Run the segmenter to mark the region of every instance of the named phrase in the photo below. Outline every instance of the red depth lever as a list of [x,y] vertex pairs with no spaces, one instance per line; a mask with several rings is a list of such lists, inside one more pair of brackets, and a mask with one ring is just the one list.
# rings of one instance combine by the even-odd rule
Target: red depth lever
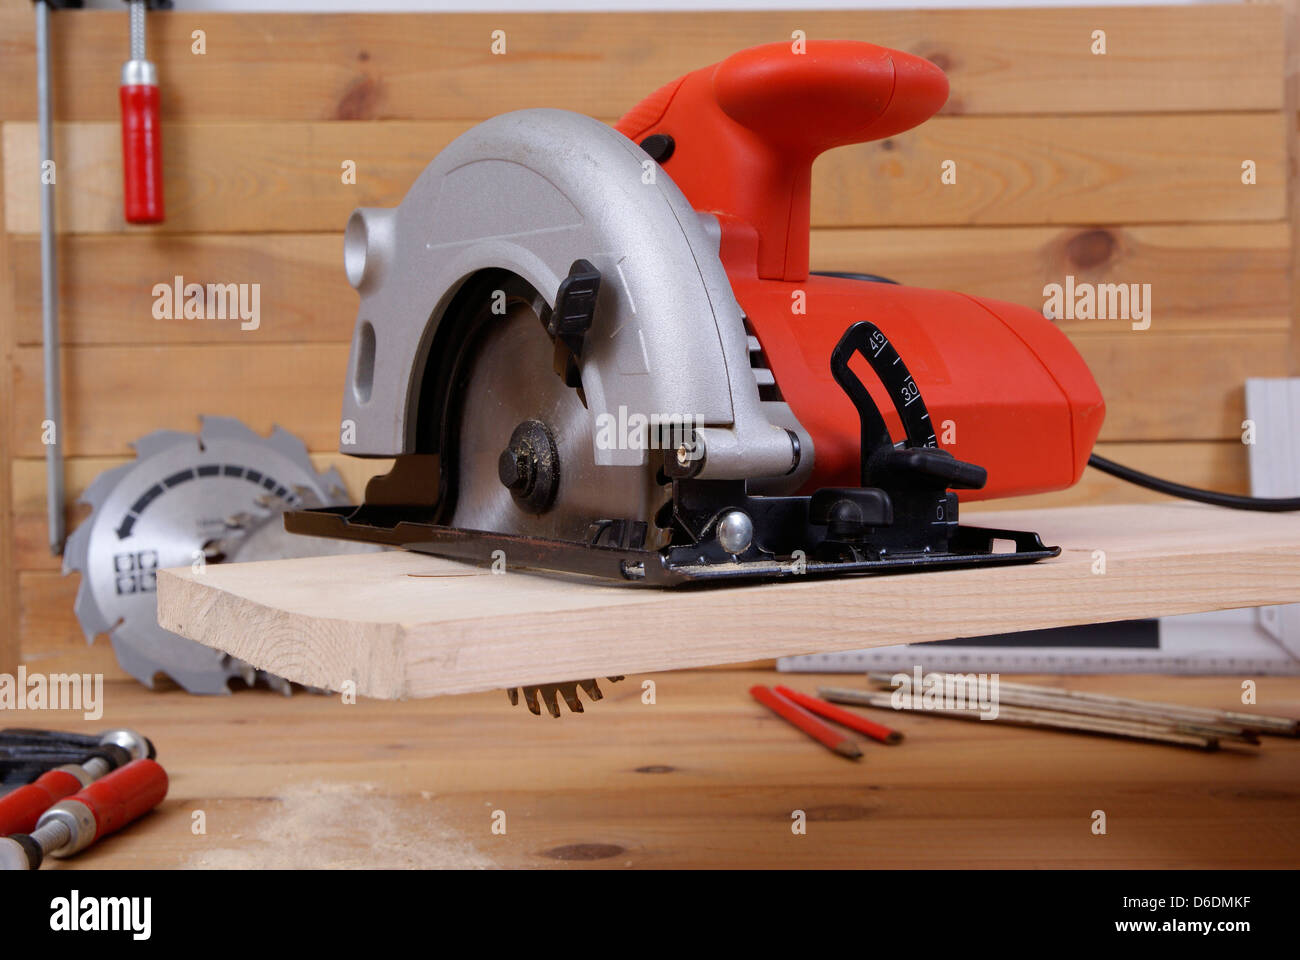
[[145,14],[148,3],[144,0],[128,0],[130,16],[130,59],[122,66],[120,94],[124,185],[124,213],[126,221],[133,224],[152,224],[164,222],[164,209],[160,120],[160,100],[156,66],[146,58]]
[[79,852],[98,840],[113,833],[149,812],[165,798],[168,788],[168,778],[162,767],[152,759],[138,759],[92,783],[74,795],[56,803],[42,814],[35,829],[30,835],[20,834],[0,839],[0,869],[37,869],[46,856],[65,857]]

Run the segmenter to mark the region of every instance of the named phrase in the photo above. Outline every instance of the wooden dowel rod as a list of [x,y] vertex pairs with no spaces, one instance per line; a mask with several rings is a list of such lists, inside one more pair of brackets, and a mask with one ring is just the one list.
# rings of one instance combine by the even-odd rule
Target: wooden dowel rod
[[[1000,706],[997,715],[987,722],[1100,734],[1208,750],[1218,749],[1218,738],[1200,734],[1179,731],[1160,725],[1087,716],[1056,711]],[[981,721],[983,714],[977,710],[960,710],[927,708],[920,705],[911,705],[907,697],[899,707],[893,706],[893,694],[842,688],[819,688],[818,695],[830,701],[907,712]]]
[[1260,741],[1256,734],[1233,725],[1219,724],[1198,720],[1190,720],[1166,715],[1154,710],[1065,698],[1043,696],[1018,689],[1008,689],[1000,683],[998,691],[998,704],[1042,709],[1079,715],[1156,725],[1191,733],[1257,745]]
[[[999,680],[999,691],[1023,691],[1065,700],[1114,705],[1145,710],[1190,721],[1204,720],[1236,727],[1249,731],[1288,736],[1300,736],[1300,720],[1285,717],[1197,707],[1128,698],[1077,690]],[[872,682],[892,687],[893,673],[872,672],[866,676]]]

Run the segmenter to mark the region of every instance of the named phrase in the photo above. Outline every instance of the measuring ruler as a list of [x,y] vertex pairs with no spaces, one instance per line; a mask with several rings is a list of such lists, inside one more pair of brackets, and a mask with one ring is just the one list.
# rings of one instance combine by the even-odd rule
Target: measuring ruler
[[1263,657],[1239,656],[1184,656],[1160,652],[1123,655],[1053,651],[987,647],[971,648],[934,647],[930,645],[908,645],[870,650],[780,658],[777,669],[784,672],[830,673],[865,673],[871,671],[900,671],[909,673],[918,665],[924,672],[1059,674],[1152,673],[1172,675],[1298,675],[1300,668],[1296,662]]
[[1300,675],[1300,658],[1283,642],[1276,625],[1263,613],[1281,608],[1246,608],[1163,618],[1158,622],[1146,621],[1095,624],[1005,635],[1006,645],[998,644],[1004,635],[929,643],[886,646],[856,651],[787,657],[778,660],[778,670],[791,672],[823,672],[910,671],[919,665],[924,671],[1086,674],[1117,673],[1154,673],[1180,675]]

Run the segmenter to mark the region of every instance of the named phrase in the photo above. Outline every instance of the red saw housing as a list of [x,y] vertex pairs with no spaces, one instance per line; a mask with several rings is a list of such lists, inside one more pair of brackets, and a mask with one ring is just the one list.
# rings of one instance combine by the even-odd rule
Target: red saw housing
[[[918,125],[942,108],[948,94],[947,77],[923,58],[858,41],[808,41],[801,53],[785,42],[756,47],[681,77],[647,97],[620,120],[615,128],[638,144],[654,134],[671,138],[671,151],[658,150],[662,166],[696,209],[716,216],[721,226],[721,260],[776,380],[777,390],[815,442],[815,467],[803,490],[855,486],[859,479],[859,417],[854,405],[834,381],[827,359],[847,327],[863,319],[876,324],[896,347],[924,396],[942,449],[989,472],[983,489],[961,491],[963,500],[989,499],[1062,489],[1079,480],[1104,419],[1104,400],[1087,366],[1065,335],[1039,313],[1023,306],[952,292],[809,274],[811,163],[826,149],[888,138]],[[875,377],[863,376],[895,439],[903,435],[893,405]]]

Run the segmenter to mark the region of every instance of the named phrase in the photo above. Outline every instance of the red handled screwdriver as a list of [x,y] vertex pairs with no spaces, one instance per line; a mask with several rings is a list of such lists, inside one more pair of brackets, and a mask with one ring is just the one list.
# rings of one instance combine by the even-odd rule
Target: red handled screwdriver
[[157,5],[141,0],[127,0],[130,14],[130,59],[122,66],[120,93],[124,186],[124,210],[126,222],[134,224],[155,224],[164,221],[163,182],[160,121],[160,99],[156,66],[146,58],[146,8]]
[[168,788],[168,778],[162,767],[151,759],[141,757],[85,787],[74,795],[58,801],[41,815],[32,834],[19,834],[0,839],[0,869],[21,870],[37,870],[46,856],[65,857],[81,851],[96,841],[117,831],[152,810],[165,798]]
[[[80,763],[69,763],[47,771],[32,783],[21,786],[0,798],[0,836],[29,833],[34,830],[41,814],[56,802],[75,793],[115,769],[125,765],[134,759],[154,756],[153,744],[146,738],[128,729],[109,730],[100,736],[94,749],[97,753]],[[48,738],[52,750],[57,744],[58,735],[49,731],[0,731],[0,737],[7,735],[37,745]]]

